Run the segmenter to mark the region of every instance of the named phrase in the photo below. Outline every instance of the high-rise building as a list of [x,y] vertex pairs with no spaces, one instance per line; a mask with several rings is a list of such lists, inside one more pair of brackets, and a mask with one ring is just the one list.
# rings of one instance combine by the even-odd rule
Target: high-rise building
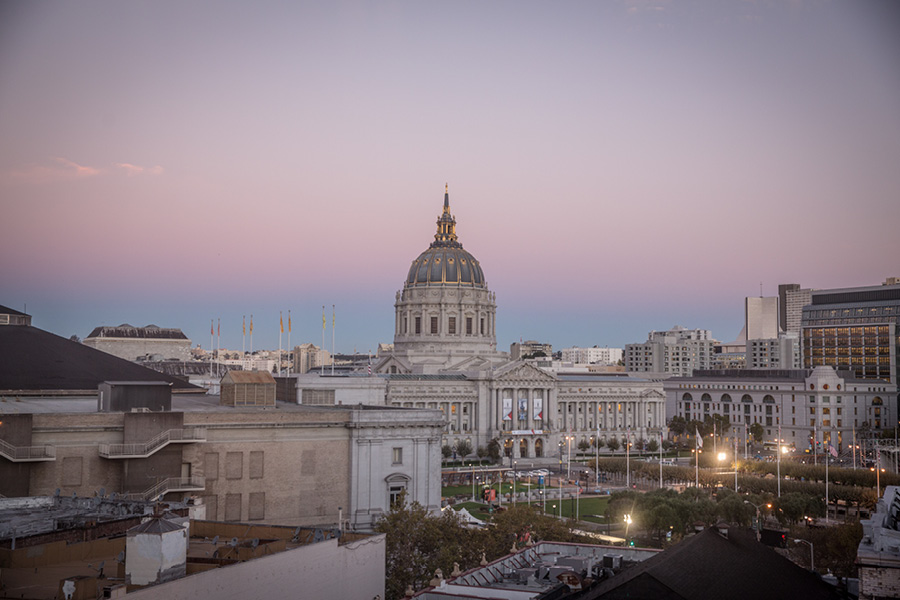
[[746,297],[745,302],[745,325],[746,339],[774,339],[778,337],[779,323],[778,307],[779,297]]
[[800,288],[800,284],[783,284],[779,286],[779,326],[782,331],[795,333],[799,336],[801,331],[803,307],[811,303],[811,295],[813,290],[806,288]]
[[898,354],[900,350],[898,334],[900,310],[900,285],[882,285],[877,286],[813,291],[810,304],[803,308],[802,333],[803,363],[804,368],[827,365],[842,369],[851,369],[857,377],[865,379],[878,379],[898,383]]
[[679,376],[688,376],[696,369],[710,369],[712,365],[717,341],[712,338],[709,330],[699,329],[688,330],[680,326],[675,326],[670,330],[662,332],[650,331],[647,342],[640,344],[625,344],[625,367],[628,372],[670,373]]

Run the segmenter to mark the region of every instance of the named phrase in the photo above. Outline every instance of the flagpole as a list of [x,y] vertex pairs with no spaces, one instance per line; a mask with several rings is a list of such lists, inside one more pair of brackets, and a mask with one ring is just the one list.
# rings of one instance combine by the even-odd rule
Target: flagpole
[[626,430],[626,488],[630,490],[631,489],[630,478],[630,428]]
[[211,335],[210,348],[209,357],[210,355],[209,371],[210,379],[212,379],[213,373],[213,358],[214,336],[214,321],[215,320],[211,319]]
[[335,350],[335,306],[333,303],[332,333],[332,357],[331,370],[331,374],[334,375]]
[[288,376],[292,375],[293,357],[291,345],[291,334],[292,326],[291,315],[291,311],[289,308],[288,331],[288,349],[289,357],[288,372]]
[[277,371],[279,376],[283,375],[282,374],[282,346],[283,324],[283,318],[281,310],[279,313],[280,324],[279,339],[278,366]]
[[221,341],[221,320],[219,317],[217,320],[217,331],[216,354],[216,378],[220,377],[219,376],[219,363],[218,359],[220,351]]
[[253,350],[253,316],[251,313],[250,324],[250,354],[252,358]]
[[827,524],[828,522],[829,493],[829,454],[831,445],[829,441],[829,448],[825,455],[825,475],[826,479],[825,492],[825,497],[826,511],[825,520]]
[[781,483],[780,470],[781,448],[781,426],[779,421],[778,434],[778,443],[776,444],[777,464],[777,478],[778,482],[777,487],[777,497],[780,498],[781,494]]
[[852,450],[853,464],[853,468],[855,471],[857,467],[856,464],[856,446],[857,444],[855,434],[855,423],[852,430],[853,443]]
[[243,367],[243,361],[246,360],[246,317],[244,314],[242,317],[242,352],[241,356],[242,362],[242,369]]
[[659,488],[662,489],[663,485],[663,445],[662,430],[660,430],[659,438],[660,442],[659,443],[660,447],[659,460],[659,474],[660,478],[659,483]]
[[695,485],[699,490],[699,453],[702,446],[702,440],[698,428],[695,428]]
[[[325,335],[326,322],[325,313],[325,304],[322,307],[322,350],[324,353]],[[320,376],[324,376],[324,356],[321,361],[320,368]]]

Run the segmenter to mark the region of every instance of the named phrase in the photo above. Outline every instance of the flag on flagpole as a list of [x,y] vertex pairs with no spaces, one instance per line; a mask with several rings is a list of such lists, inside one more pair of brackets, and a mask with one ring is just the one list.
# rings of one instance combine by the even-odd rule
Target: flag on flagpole
[[698,428],[695,428],[695,437],[697,444],[697,448],[702,448],[703,444],[702,436],[700,436]]
[[215,333],[214,328],[214,321],[215,320],[211,319],[211,335],[212,337]]
[[246,335],[246,315],[242,316],[242,334],[245,335]]
[[283,333],[284,333],[284,329],[282,312],[280,311],[279,315],[280,325],[280,332]]
[[253,315],[251,314],[249,329],[251,335],[252,337],[253,329]]
[[323,304],[322,309],[323,310],[322,317],[322,325],[324,331],[326,328],[326,320],[325,311],[325,307]]
[[838,453],[836,449],[829,443],[828,446],[828,450],[831,455],[836,458],[838,457]]
[[288,329],[289,334],[292,330],[291,311],[289,310]]
[[217,324],[217,334],[220,338],[221,332],[221,321],[222,320],[218,319]]

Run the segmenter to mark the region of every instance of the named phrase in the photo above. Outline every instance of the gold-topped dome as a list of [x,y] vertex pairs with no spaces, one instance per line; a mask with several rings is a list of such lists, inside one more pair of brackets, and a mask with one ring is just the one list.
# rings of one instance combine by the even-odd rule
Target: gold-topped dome
[[486,288],[483,273],[479,263],[471,254],[464,249],[455,232],[456,220],[450,213],[448,189],[445,185],[445,192],[443,210],[437,221],[437,229],[434,242],[412,262],[406,281],[405,287],[431,285],[456,285]]

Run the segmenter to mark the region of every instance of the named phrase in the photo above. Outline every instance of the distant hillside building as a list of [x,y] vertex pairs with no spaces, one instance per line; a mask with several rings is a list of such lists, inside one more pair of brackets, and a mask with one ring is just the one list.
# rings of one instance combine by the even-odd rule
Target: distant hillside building
[[155,325],[148,325],[144,327],[136,327],[125,323],[116,327],[106,326],[97,327],[82,341],[85,345],[131,361],[142,359],[191,361],[191,341],[180,329],[162,328]]
[[623,357],[623,349],[619,348],[599,347],[595,346],[588,348],[573,347],[561,350],[561,359],[564,363],[583,364],[596,364],[609,365],[618,363]]
[[326,350],[318,347],[311,343],[306,343],[295,346],[293,353],[293,368],[294,372],[302,374],[323,366],[328,366],[332,364],[332,358],[330,353]]
[[525,357],[533,356],[538,353],[542,353],[542,356],[551,357],[553,352],[552,348],[552,344],[539,342],[534,340],[528,340],[528,341],[510,344],[510,360],[519,360]]

